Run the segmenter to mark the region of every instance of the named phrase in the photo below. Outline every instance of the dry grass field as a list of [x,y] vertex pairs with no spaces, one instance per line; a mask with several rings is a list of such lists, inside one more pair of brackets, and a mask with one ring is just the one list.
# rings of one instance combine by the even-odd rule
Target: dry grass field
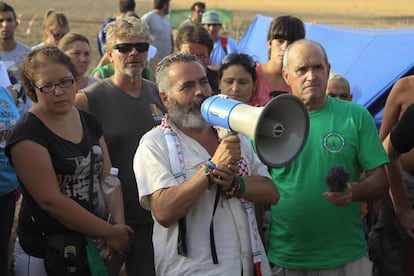
[[[208,9],[230,9],[233,13],[233,21],[225,27],[229,35],[237,39],[241,37],[244,31],[249,25],[253,18],[258,14],[274,17],[285,14],[291,14],[299,17],[306,22],[312,22],[351,26],[382,28],[392,28],[414,26],[414,0],[350,0],[346,1],[340,0],[298,0],[288,1],[266,0],[205,0]],[[47,9],[52,8],[64,12],[67,16],[70,22],[71,31],[79,32],[87,36],[91,42],[92,50],[91,67],[97,63],[98,59],[96,51],[96,35],[103,21],[117,12],[117,0],[20,0],[5,0],[14,6],[17,14],[21,15],[21,22],[16,35],[17,39],[30,46],[34,45],[41,41],[41,25],[42,17]],[[140,16],[152,9],[152,0],[137,0],[137,12]],[[184,9],[189,8],[194,0],[171,0],[170,9]],[[29,28],[29,21],[35,17],[33,24]]]

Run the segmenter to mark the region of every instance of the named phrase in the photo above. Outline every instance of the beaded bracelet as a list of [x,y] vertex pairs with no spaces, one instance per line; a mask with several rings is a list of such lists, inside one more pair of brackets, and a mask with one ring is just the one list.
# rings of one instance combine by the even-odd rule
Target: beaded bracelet
[[208,166],[207,164],[203,163],[202,163],[199,165],[201,169],[202,169],[204,173],[207,177],[208,181],[208,188],[210,188],[213,184],[214,186],[214,184],[211,178],[211,171]]
[[223,191],[223,196],[227,199],[228,199],[232,197],[238,197],[242,195],[245,191],[245,183],[243,177],[236,175],[236,176],[233,180],[232,184],[227,190]]

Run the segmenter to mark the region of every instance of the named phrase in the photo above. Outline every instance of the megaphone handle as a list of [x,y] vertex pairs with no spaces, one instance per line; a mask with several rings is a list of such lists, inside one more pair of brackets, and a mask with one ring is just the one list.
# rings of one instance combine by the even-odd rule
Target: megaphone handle
[[234,132],[230,130],[219,126],[214,126],[214,127],[217,131],[218,135],[221,140],[233,133]]

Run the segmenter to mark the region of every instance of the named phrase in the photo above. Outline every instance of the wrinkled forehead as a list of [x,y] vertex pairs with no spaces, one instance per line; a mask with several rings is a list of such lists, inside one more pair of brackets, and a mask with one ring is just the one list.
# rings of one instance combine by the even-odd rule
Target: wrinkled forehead
[[121,35],[123,36],[118,36],[115,40],[115,44],[126,43],[135,43],[144,42],[148,42],[146,38],[143,36],[138,35],[134,36]]
[[181,83],[189,81],[195,81],[200,79],[204,77],[206,77],[206,72],[202,64],[198,62],[194,61],[189,61],[191,62],[178,62],[171,65],[169,71],[169,75],[171,79],[178,83]]
[[319,48],[316,44],[304,43],[299,43],[301,44],[293,45],[288,55],[294,58],[303,62],[325,63],[324,60],[324,56],[322,51],[320,47]]

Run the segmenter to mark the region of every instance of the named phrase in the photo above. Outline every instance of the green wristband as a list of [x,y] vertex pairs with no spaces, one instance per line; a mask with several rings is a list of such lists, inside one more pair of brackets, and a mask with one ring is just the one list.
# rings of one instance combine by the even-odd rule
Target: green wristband
[[237,178],[239,182],[239,188],[237,192],[237,197],[243,195],[245,191],[245,182],[242,176],[237,175]]

